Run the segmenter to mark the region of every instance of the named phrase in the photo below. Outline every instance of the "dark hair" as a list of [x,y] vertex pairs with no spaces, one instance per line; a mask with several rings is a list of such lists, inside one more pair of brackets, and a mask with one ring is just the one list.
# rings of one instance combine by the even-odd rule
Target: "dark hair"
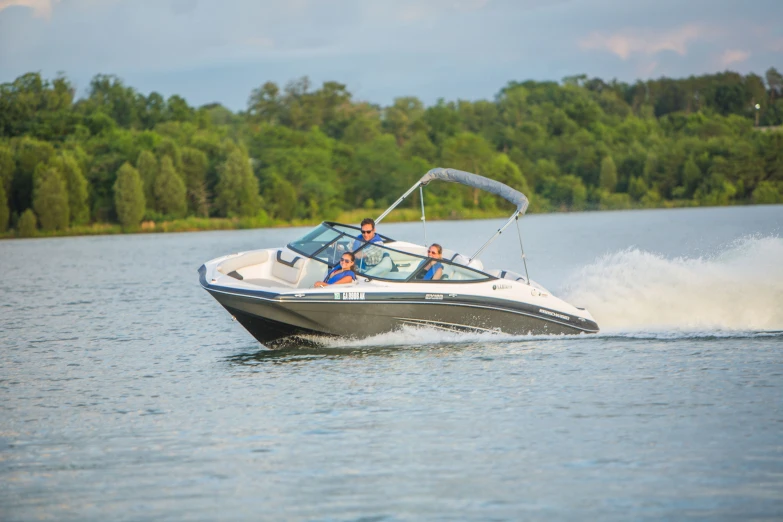
[[342,253],[343,256],[346,255],[350,257],[353,264],[354,263],[355,265],[355,261],[356,257],[354,253],[349,251]]
[[368,224],[370,224],[375,230],[375,221],[371,218],[366,218],[361,221],[360,227],[365,225]]
[[442,246],[436,243],[434,243],[429,247],[435,247],[439,254],[442,255],[443,251],[443,250]]

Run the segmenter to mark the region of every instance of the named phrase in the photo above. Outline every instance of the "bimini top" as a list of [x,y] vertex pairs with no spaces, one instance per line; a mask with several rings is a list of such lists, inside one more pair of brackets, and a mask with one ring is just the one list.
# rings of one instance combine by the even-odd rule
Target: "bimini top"
[[529,204],[528,199],[524,194],[500,182],[475,174],[463,171],[453,169],[435,168],[426,173],[419,181],[417,185],[425,185],[434,180],[439,180],[458,183],[479,189],[499,196],[517,206],[517,212],[523,214],[526,210]]

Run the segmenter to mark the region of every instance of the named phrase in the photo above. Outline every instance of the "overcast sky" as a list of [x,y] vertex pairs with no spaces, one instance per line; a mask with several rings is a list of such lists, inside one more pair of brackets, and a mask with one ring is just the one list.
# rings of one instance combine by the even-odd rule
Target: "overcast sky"
[[8,82],[29,71],[39,71],[49,78],[62,71],[84,95],[91,77],[98,73],[115,74],[140,91],[183,95],[193,106],[217,101],[232,109],[244,109],[251,89],[271,80],[281,85],[306,74],[316,86],[329,79],[345,83],[355,99],[387,105],[397,96],[414,95],[429,105],[439,99],[491,99],[509,80],[560,80],[565,76],[583,73],[608,80],[615,78],[626,81],[664,76],[677,77],[727,70],[763,74],[771,65],[783,71],[783,0],[433,0],[0,0],[0,82]]

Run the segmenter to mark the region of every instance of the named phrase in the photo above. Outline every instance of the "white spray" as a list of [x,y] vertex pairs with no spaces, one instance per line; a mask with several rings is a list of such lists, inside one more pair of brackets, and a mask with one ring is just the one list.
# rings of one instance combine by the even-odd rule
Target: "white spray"
[[742,238],[713,257],[690,259],[681,258],[667,259],[663,256],[633,249],[607,255],[581,270],[567,281],[563,297],[570,303],[588,308],[604,333],[658,332],[759,331],[783,330],[783,239],[776,237]]

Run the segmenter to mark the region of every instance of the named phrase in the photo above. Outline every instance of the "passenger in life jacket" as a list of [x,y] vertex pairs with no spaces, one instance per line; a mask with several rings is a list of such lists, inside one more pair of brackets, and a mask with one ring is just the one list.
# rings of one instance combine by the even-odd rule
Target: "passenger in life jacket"
[[442,258],[442,246],[434,242],[428,249],[428,257],[431,259],[425,263],[423,267],[426,271],[422,279],[425,280],[440,280],[443,276],[443,264],[439,262]]
[[342,254],[339,265],[329,272],[323,281],[319,281],[314,284],[314,287],[318,288],[336,284],[346,284],[356,280],[356,275],[353,270],[355,265],[355,255],[349,251]]

